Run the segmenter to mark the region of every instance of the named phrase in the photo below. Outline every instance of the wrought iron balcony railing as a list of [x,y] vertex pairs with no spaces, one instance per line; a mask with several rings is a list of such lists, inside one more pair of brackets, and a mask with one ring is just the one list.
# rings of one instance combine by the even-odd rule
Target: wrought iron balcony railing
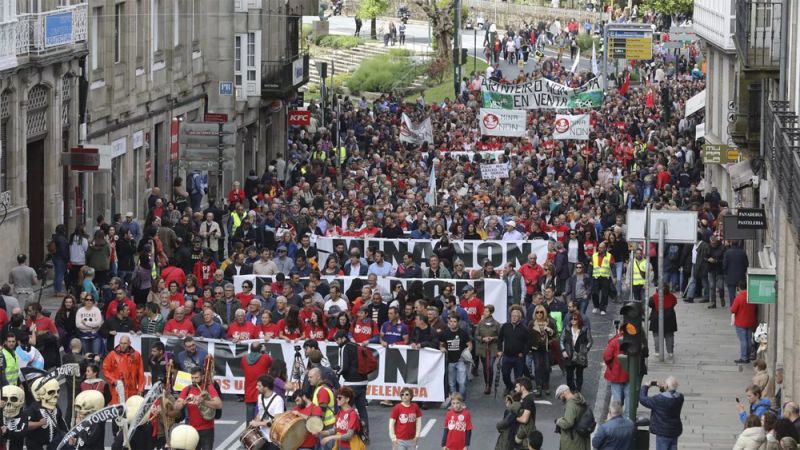
[[800,124],[797,114],[789,109],[789,101],[767,101],[764,110],[764,143],[765,157],[768,169],[772,176],[772,183],[777,189],[778,195],[785,208],[796,233],[800,236]]
[[736,0],[736,19],[735,42],[744,68],[750,70],[778,70],[780,61],[781,31],[781,20],[788,20],[788,11],[782,11],[782,0]]

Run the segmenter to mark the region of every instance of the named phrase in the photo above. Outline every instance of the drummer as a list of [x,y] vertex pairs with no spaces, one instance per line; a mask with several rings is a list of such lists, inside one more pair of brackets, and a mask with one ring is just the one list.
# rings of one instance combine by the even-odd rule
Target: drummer
[[[320,407],[312,403],[310,399],[303,393],[296,391],[294,397],[295,406],[292,410],[294,413],[307,420],[307,428],[311,428],[308,425],[310,418],[315,417],[318,419],[318,423],[322,426],[322,419],[323,413]],[[316,434],[310,432],[297,450],[314,450],[319,442],[319,439]]]
[[274,392],[274,377],[267,375],[259,376],[256,386],[260,394],[257,402],[255,419],[250,422],[250,427],[259,427],[261,433],[265,438],[267,442],[265,450],[280,450],[279,443],[272,443],[270,436],[270,431],[274,418],[285,411],[285,407],[283,398]]
[[320,435],[325,435],[320,442],[321,446],[326,446],[332,443],[338,443],[338,449],[343,450],[348,450],[355,441],[362,442],[358,433],[361,427],[358,413],[356,409],[352,407],[353,400],[355,395],[353,390],[349,387],[345,386],[340,389],[337,393],[336,398],[339,409],[336,418],[335,426],[333,430],[325,430]]

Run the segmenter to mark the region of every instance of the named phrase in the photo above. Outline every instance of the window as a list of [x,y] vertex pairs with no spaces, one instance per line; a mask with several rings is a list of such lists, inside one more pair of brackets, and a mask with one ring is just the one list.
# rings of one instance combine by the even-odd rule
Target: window
[[237,96],[260,96],[261,58],[261,31],[254,31],[243,34],[235,35],[234,63],[234,83],[237,89]]
[[180,7],[179,0],[172,0],[173,24],[173,47],[176,47],[180,45]]
[[299,47],[301,23],[302,17],[289,17],[287,21],[287,41],[286,56],[291,59],[295,59],[299,53]]
[[114,29],[114,62],[118,64],[121,60],[122,50],[121,38],[122,40],[122,32],[121,28],[122,24],[122,18],[124,14],[124,3],[116,3],[115,6]]
[[236,35],[235,38],[234,61],[234,83],[237,89],[240,89],[242,85],[241,60],[241,47],[242,35]]
[[160,37],[159,34],[161,11],[161,4],[160,0],[151,0],[151,52],[156,53],[160,49],[159,40]]
[[145,15],[143,0],[136,0],[135,23],[134,28],[135,32],[136,52],[136,61],[137,67],[142,67],[145,54],[145,39],[146,33],[142,28],[147,25],[144,19]]
[[101,36],[101,27],[102,7],[97,7],[92,9],[91,28],[91,69],[99,69],[99,59]]

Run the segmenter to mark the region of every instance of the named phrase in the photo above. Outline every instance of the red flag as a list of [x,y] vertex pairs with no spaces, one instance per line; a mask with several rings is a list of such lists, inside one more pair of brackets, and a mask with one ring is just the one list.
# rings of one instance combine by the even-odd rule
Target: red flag
[[629,72],[626,76],[624,83],[622,85],[619,90],[619,94],[623,96],[626,95],[627,92],[629,88],[630,82],[630,76]]
[[654,93],[652,89],[650,89],[645,97],[646,107],[651,109],[654,108],[655,104]]

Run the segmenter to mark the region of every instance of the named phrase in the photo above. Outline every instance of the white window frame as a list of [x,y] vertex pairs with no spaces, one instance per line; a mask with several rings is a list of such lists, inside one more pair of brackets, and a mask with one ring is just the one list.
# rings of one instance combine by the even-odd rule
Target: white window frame
[[180,4],[179,0],[172,0],[173,18],[173,47],[178,47],[180,44]]
[[242,58],[242,45],[246,40],[246,34],[236,34],[234,37],[234,85],[238,97],[241,92],[243,81]]
[[241,97],[260,96],[261,62],[261,31],[257,30],[246,33],[236,34],[234,41],[234,84],[236,88],[237,97]]
[[122,42],[123,36],[122,26],[124,13],[125,13],[125,2],[115,3],[114,30],[114,63],[120,63],[123,58],[122,52],[123,50]]
[[150,13],[151,21],[151,53],[154,54],[160,50],[159,40],[160,22],[159,24],[160,6],[160,0],[151,0],[151,15]]
[[95,70],[99,68],[99,45],[101,37],[100,36],[100,17],[102,13],[102,7],[92,8],[90,37],[91,45],[90,53],[91,57],[91,69]]

